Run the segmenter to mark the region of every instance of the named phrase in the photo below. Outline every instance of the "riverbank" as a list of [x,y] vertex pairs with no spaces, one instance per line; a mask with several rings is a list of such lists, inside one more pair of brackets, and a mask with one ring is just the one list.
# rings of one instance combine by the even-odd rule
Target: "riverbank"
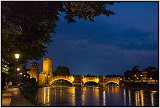
[[17,88],[12,87],[14,88],[7,88],[2,94],[2,107],[5,106],[5,107],[8,106],[6,107],[13,106],[34,106],[34,105],[30,103],[30,102],[25,99],[25,98],[21,93],[19,89],[20,88],[15,87]]
[[26,99],[29,100],[30,103],[34,105],[36,105],[37,104],[36,97],[37,92],[38,88],[39,87],[35,84],[29,84],[31,83],[24,85],[19,87],[21,92]]
[[159,88],[159,84],[158,83],[154,83],[140,82],[133,82],[123,81],[122,84],[123,87],[132,88],[140,88],[149,89],[153,89],[158,90]]

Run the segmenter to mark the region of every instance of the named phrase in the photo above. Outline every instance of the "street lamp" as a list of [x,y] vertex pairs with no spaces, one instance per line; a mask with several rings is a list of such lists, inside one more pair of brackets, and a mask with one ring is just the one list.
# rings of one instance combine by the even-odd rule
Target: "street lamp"
[[20,71],[20,68],[17,68],[17,71]]
[[[19,53],[15,53],[14,56],[17,62],[19,60],[20,56],[20,54]],[[17,68],[17,70],[19,73],[20,69],[20,68]],[[18,81],[18,73],[17,74],[17,83]]]
[[20,58],[20,54],[19,53],[15,53],[17,54],[14,54],[16,60],[18,60]]

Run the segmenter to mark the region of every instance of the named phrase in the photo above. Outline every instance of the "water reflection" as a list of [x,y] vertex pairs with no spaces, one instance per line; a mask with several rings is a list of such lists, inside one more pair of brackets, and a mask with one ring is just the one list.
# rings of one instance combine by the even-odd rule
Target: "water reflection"
[[155,106],[155,100],[154,95],[158,92],[156,91],[150,91],[151,93],[151,106]]
[[[130,89],[132,90],[128,89],[129,90],[124,89],[124,106],[154,106],[158,106],[158,102],[157,99],[158,101],[157,97],[155,97],[155,93],[156,94],[158,95],[158,91],[155,91],[155,92],[151,90],[144,90]],[[128,91],[128,95],[127,95],[126,91]],[[127,104],[126,100],[127,102],[128,100],[128,105]],[[156,98],[157,100],[155,100]]]
[[141,103],[141,106],[144,106],[144,91],[142,90],[140,90]]
[[37,95],[38,100],[38,104],[39,103],[44,106],[158,106],[158,91],[145,90],[131,89],[124,88],[117,86],[112,87],[108,86],[104,88],[98,87],[58,87],[54,86],[56,87],[49,87],[39,88]]
[[45,105],[50,105],[50,88],[48,87],[44,87],[43,89],[39,91],[37,96],[38,100],[39,103]]
[[136,106],[140,106],[140,98],[139,93],[140,95],[139,91],[135,91],[135,104]]
[[123,96],[124,94],[124,100],[123,98],[124,102],[124,106],[126,106],[126,89],[123,90],[124,92]]
[[103,106],[106,106],[106,93],[107,92],[103,91]]
[[82,100],[81,98],[82,102],[82,106],[87,106],[85,105],[89,106],[92,105],[89,103],[94,103],[95,106],[98,106],[99,104],[99,87],[84,87],[80,90],[82,90]]
[[129,98],[129,106],[131,106],[131,92],[132,91],[128,90]]

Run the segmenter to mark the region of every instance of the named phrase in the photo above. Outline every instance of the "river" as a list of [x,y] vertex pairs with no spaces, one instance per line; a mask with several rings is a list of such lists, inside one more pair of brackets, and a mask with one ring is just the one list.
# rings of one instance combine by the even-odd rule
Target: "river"
[[105,88],[101,87],[77,87],[57,86],[53,86],[51,87],[47,87],[39,88],[37,95],[37,100],[40,105],[45,106],[158,106],[159,100],[159,94],[158,90],[137,89],[135,88],[125,88],[118,86],[106,86]]

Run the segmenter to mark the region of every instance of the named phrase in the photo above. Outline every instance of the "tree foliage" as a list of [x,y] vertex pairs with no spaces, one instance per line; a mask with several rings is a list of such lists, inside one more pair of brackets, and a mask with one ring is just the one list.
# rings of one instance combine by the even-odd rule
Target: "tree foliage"
[[146,68],[142,70],[147,72],[147,76],[148,78],[152,78],[158,80],[159,80],[159,70],[157,69],[155,68],[157,67],[149,66]]
[[147,78],[149,79],[150,78],[158,80],[159,78],[158,79],[159,74],[158,69],[155,68],[157,67],[149,66],[146,68],[141,70],[140,71],[138,67],[140,66],[135,66],[131,69],[133,70],[128,70],[124,72],[124,78],[127,80],[138,80],[142,79],[143,75],[143,73],[141,72],[146,71],[147,73]]
[[68,68],[64,66],[59,65],[53,73],[53,75],[62,76],[69,76],[70,74],[69,68]]
[[30,2],[22,1],[24,2],[17,1],[19,2],[12,1],[8,2],[2,1],[2,54],[2,58],[6,61],[11,64],[14,64],[13,55],[14,51],[18,50],[20,51],[22,56],[21,60],[21,64],[27,62],[27,60],[33,60],[33,59],[37,60],[45,54],[46,50],[46,45],[50,44],[52,42],[51,39],[51,33],[53,33],[59,19],[59,16],[61,12],[65,13],[65,18],[69,23],[74,22],[75,22],[77,18],[85,19],[86,20],[93,21],[94,17],[98,16],[102,14],[106,15],[107,16],[113,15],[115,13],[112,11],[107,9],[106,6],[114,4],[114,2]]
[[128,70],[124,72],[124,78],[128,80],[141,80],[141,76],[139,75],[141,75],[141,71],[139,71],[138,67],[140,66],[135,66],[130,70]]

